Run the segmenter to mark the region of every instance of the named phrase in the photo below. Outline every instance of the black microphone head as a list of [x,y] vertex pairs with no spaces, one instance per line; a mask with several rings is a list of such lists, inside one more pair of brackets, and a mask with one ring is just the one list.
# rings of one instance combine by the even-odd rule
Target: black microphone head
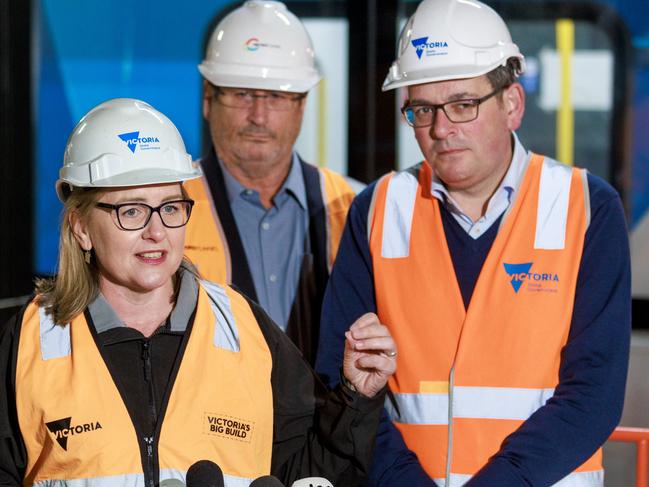
[[266,475],[253,480],[249,487],[284,487],[283,483],[275,477],[271,475]]
[[224,487],[224,482],[222,470],[217,464],[209,460],[201,460],[194,463],[187,472],[186,479],[186,483],[187,487]]

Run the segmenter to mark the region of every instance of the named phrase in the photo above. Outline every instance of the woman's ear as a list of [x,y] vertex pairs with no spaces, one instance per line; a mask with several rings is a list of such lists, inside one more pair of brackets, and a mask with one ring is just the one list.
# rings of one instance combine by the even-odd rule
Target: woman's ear
[[88,251],[92,249],[92,240],[86,224],[81,217],[78,211],[75,210],[70,212],[68,218],[68,222],[75,238],[84,251]]

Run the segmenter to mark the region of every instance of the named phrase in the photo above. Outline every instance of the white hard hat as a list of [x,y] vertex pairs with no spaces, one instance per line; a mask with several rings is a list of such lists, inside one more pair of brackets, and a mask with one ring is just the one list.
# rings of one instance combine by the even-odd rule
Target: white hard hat
[[217,86],[246,88],[305,93],[318,83],[322,77],[315,66],[315,55],[311,40],[305,28],[296,16],[281,2],[265,0],[250,0],[229,14],[217,25],[210,39],[205,58],[198,68],[205,79]]
[[525,68],[524,56],[520,52],[518,46],[513,43],[508,28],[502,19],[492,8],[477,0],[423,0],[400,34],[398,57],[391,67],[382,87],[383,91],[389,90],[403,86],[448,80],[477,77],[487,73],[499,66],[505,66],[510,58],[518,59],[517,75],[522,74]]
[[123,98],[109,100],[99,105],[86,114],[79,122],[68,139],[64,156],[64,164],[59,173],[60,178],[55,185],[60,201],[65,201],[72,187],[125,187],[184,181],[200,177],[202,173],[200,167],[193,162],[176,127],[166,116],[143,101]]

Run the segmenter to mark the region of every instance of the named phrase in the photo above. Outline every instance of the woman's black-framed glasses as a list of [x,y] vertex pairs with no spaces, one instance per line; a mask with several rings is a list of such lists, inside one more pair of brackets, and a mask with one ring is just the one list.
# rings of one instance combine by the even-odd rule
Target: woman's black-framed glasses
[[96,203],[96,207],[106,209],[112,210],[117,217],[117,223],[122,230],[130,231],[139,230],[145,227],[149,222],[153,213],[158,213],[164,226],[170,228],[177,228],[186,225],[189,220],[194,201],[190,199],[168,201],[156,207],[153,207],[144,203],[133,203],[111,204],[100,202]]
[[491,98],[506,88],[505,85],[480,98],[454,100],[441,104],[416,104],[404,106],[401,110],[408,124],[412,127],[416,128],[427,127],[433,125],[435,119],[435,115],[438,109],[442,110],[450,122],[455,123],[464,123],[473,121],[479,116],[479,105]]

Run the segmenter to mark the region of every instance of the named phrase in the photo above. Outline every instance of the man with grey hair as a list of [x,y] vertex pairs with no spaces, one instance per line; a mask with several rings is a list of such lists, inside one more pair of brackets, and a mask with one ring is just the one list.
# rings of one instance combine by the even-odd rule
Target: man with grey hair
[[303,25],[282,3],[268,0],[253,0],[246,2],[223,18],[213,31],[204,61],[198,66],[203,78],[203,115],[209,125],[212,147],[200,162],[206,177],[187,185],[189,194],[196,202],[187,232],[185,253],[197,266],[202,275],[211,280],[235,285],[245,294],[260,303],[278,325],[291,337],[308,361],[313,365],[317,345],[322,298],[350,203],[354,193],[343,177],[332,171],[307,164],[295,152],[294,145],[301,127],[307,94],[322,78],[315,66],[313,45]]

